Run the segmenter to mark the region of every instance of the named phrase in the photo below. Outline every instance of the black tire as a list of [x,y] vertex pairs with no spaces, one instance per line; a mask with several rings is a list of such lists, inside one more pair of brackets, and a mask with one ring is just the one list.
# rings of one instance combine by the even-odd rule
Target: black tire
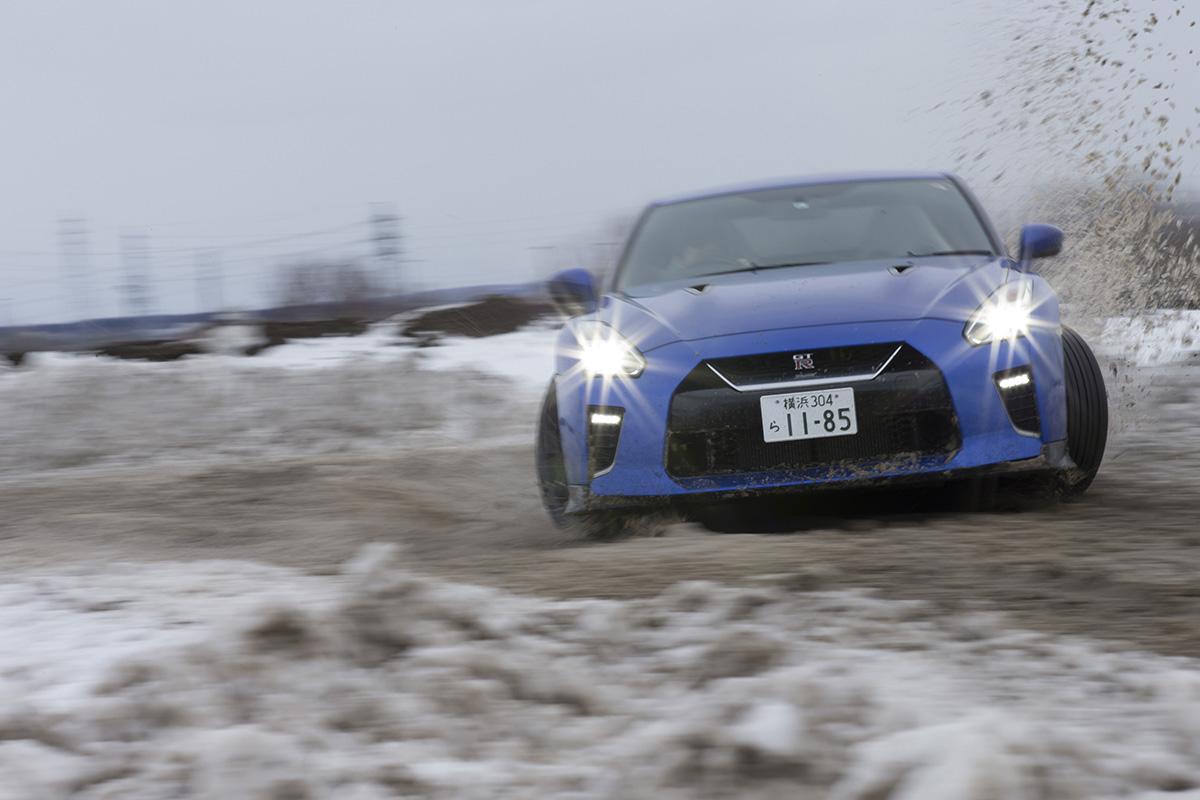
[[565,465],[562,453],[555,386],[552,382],[548,388],[541,406],[536,443],[536,468],[540,494],[543,506],[557,527],[565,527],[567,523],[566,509],[569,497]]
[[1067,421],[1067,451],[1077,467],[1063,476],[1062,489],[1064,496],[1071,498],[1082,494],[1092,483],[1102,462],[1107,440],[1109,419],[1107,394],[1101,369],[1093,353],[1081,336],[1072,329],[1064,326],[1062,334]]
[[557,406],[556,386],[551,381],[542,403],[537,434],[535,459],[537,475],[543,507],[557,527],[577,533],[588,538],[601,539],[615,537],[624,531],[626,518],[614,512],[591,512],[570,514],[566,511],[569,499],[569,493]]

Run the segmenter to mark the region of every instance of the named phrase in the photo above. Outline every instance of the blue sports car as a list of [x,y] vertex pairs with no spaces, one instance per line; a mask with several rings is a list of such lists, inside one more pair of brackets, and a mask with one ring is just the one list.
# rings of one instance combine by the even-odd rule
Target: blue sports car
[[975,198],[958,178],[941,172],[826,176],[716,190],[655,202],[642,214],[606,286],[581,269],[559,273],[548,287],[569,320],[556,343],[556,373],[544,399],[537,441],[537,471],[543,502],[554,521],[604,532],[622,511],[656,504],[913,480],[945,481],[1019,471],[1040,472],[1068,497],[1085,491],[1100,467],[1107,436],[1107,399],[1101,370],[1080,335],[1061,325],[1057,296],[1031,268],[1035,260],[1060,252],[1063,233],[1049,225],[1025,226],[1016,259],[1010,256]]

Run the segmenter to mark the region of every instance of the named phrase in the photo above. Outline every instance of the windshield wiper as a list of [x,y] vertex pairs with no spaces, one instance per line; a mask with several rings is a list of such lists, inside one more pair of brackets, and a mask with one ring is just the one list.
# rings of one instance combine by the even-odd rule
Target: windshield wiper
[[751,261],[751,267],[756,270],[765,269],[771,269],[791,267],[796,267],[820,265],[832,263],[828,261],[793,261],[789,262],[783,262],[764,264],[759,264]]
[[906,254],[908,258],[918,258],[942,256],[967,255],[993,255],[993,251],[978,249],[965,249],[963,250],[953,250],[939,251],[924,253],[914,253],[910,251]]
[[786,266],[813,266],[817,264],[829,264],[829,261],[783,261],[779,264],[756,264],[752,261],[748,259],[739,259],[745,261],[745,266],[740,266],[735,270],[722,270],[718,272],[705,272],[694,277],[701,278],[707,277],[710,275],[733,275],[737,272],[756,272],[759,270],[772,270],[779,269]]

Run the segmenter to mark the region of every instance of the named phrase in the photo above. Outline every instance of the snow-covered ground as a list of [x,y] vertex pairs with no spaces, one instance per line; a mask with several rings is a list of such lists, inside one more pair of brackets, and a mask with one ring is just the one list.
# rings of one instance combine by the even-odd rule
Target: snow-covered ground
[[[881,599],[868,592],[812,592],[795,576],[766,576],[755,589],[685,582],[656,597],[622,601],[538,599],[433,579],[406,568],[403,552],[373,545],[336,575],[316,576],[244,561],[120,563],[9,575],[0,589],[0,798],[105,798],[662,797],[839,798],[843,800],[1042,798],[1200,798],[1200,663],[1013,629],[997,615],[940,613],[924,604]],[[0,472],[53,476],[63,468],[336,452],[355,448],[478,447],[528,436],[535,402],[550,372],[551,329],[419,349],[401,345],[382,327],[364,336],[298,342],[250,359],[210,356],[159,365],[48,355],[0,375]],[[1109,322],[1103,345],[1174,362],[1194,351],[1195,314],[1178,314],[1161,327]]]
[[1163,310],[1134,317],[1119,317],[1106,320],[1097,349],[1106,354],[1126,358],[1140,365],[1164,365],[1191,358],[1200,364],[1200,311]]
[[443,340],[440,346],[420,350],[421,366],[428,369],[455,371],[478,370],[512,379],[517,386],[540,397],[544,391],[554,370],[553,345],[558,333],[557,325],[530,328],[508,334],[478,339],[459,337]]
[[650,600],[548,602],[409,574],[391,549],[375,546],[347,565],[342,575],[317,578],[243,563],[170,564],[151,570],[119,566],[103,575],[66,575],[12,583],[1,589],[0,797],[163,798],[574,797],[578,798],[709,797],[952,800],[1003,798],[1197,797],[1180,789],[1200,785],[1200,676],[1193,662],[1120,652],[1013,630],[986,614],[934,621],[921,604],[878,600],[865,593],[801,593],[774,579],[750,589],[686,582]]
[[450,337],[441,339],[436,346],[413,348],[412,343],[397,338],[398,323],[381,323],[359,336],[336,336],[295,340],[281,346],[268,349],[252,359],[259,366],[286,367],[310,370],[331,367],[355,361],[384,362],[415,365],[419,368],[459,372],[481,372],[511,378],[519,388],[529,387],[540,395],[553,371],[552,346],[558,327],[549,323],[533,326],[510,333],[484,338]]
[[191,461],[247,456],[325,453],[368,448],[479,444],[529,438],[540,397],[552,373],[553,328],[535,328],[489,339],[448,339],[442,346],[422,348],[397,340],[393,325],[380,325],[361,336],[298,340],[252,358],[211,355],[158,364],[71,354],[32,354],[25,366],[0,372],[0,405],[6,413],[0,429],[0,474],[52,468],[89,467],[156,460]]

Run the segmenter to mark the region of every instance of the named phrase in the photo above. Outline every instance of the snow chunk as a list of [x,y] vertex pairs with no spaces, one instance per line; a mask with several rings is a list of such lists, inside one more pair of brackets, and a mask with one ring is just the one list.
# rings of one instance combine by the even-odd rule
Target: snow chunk
[[730,731],[731,738],[736,745],[766,759],[791,760],[797,758],[801,750],[803,725],[800,715],[792,704],[778,701],[769,701],[757,704],[744,714]]

